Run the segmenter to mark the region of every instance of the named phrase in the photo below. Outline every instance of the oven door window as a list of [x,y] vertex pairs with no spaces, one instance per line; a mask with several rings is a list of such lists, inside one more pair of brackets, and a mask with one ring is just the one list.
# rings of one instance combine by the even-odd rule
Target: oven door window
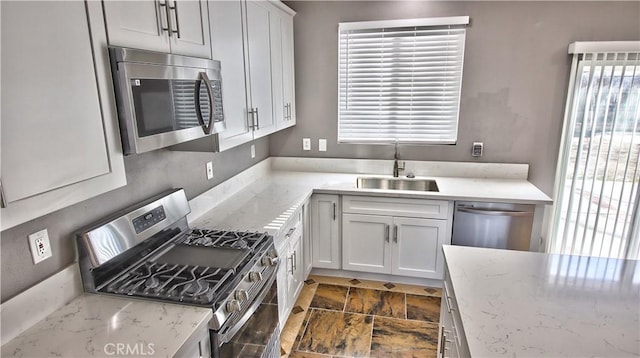
[[130,79],[133,97],[138,137],[144,137],[200,126],[196,112],[196,101],[195,96],[197,85],[200,99],[200,107],[203,118],[207,121],[210,113],[210,104],[205,85],[195,80],[155,79]]
[[280,356],[279,331],[279,322],[277,300],[277,284],[275,280],[268,293],[258,308],[240,330],[232,337],[230,341],[224,344],[220,348],[220,357],[228,358],[245,357],[267,357]]

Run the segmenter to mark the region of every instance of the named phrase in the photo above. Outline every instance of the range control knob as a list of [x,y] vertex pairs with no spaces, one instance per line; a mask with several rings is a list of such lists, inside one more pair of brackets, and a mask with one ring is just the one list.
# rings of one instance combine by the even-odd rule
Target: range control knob
[[226,303],[226,310],[228,313],[232,313],[237,312],[241,310],[241,306],[239,301],[234,299],[230,300]]
[[265,266],[275,266],[277,263],[279,258],[275,257],[266,256],[262,258],[262,265]]
[[247,291],[243,289],[238,289],[240,290],[235,291],[234,296],[237,301],[241,302],[245,301],[249,299],[249,296]]
[[262,274],[261,272],[253,271],[251,272],[250,272],[248,276],[249,282],[257,282],[262,280]]

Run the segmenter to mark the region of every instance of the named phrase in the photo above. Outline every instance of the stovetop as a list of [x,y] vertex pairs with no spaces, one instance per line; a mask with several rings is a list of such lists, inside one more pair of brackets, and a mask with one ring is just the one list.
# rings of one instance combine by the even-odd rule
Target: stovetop
[[128,271],[102,289],[108,293],[167,300],[192,304],[213,306],[218,300],[218,296],[223,293],[255,255],[270,238],[266,233],[199,229],[193,229],[184,235],[176,239],[174,245]]

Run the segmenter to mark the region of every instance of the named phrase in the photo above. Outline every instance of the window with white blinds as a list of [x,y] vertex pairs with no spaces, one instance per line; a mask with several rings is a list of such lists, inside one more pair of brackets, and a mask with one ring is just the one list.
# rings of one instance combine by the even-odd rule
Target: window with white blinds
[[[640,259],[640,42],[587,43],[574,43],[570,49],[574,55],[565,118],[565,130],[560,154],[556,188],[555,210],[552,227],[550,251],[556,253],[617,258]],[[634,48],[633,52],[617,50],[621,48]]]
[[469,16],[455,17],[339,23],[339,98],[338,141],[345,143],[366,143],[377,144],[396,143],[423,144],[454,144],[457,139],[459,104],[464,59],[465,25],[469,23]]

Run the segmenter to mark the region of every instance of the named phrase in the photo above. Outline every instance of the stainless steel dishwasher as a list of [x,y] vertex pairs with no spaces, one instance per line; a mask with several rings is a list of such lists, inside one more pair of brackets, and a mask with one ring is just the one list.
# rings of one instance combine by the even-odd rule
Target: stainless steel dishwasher
[[490,248],[508,249],[529,251],[533,221],[534,205],[501,203],[473,202],[456,202],[455,207],[452,244],[457,245]]

